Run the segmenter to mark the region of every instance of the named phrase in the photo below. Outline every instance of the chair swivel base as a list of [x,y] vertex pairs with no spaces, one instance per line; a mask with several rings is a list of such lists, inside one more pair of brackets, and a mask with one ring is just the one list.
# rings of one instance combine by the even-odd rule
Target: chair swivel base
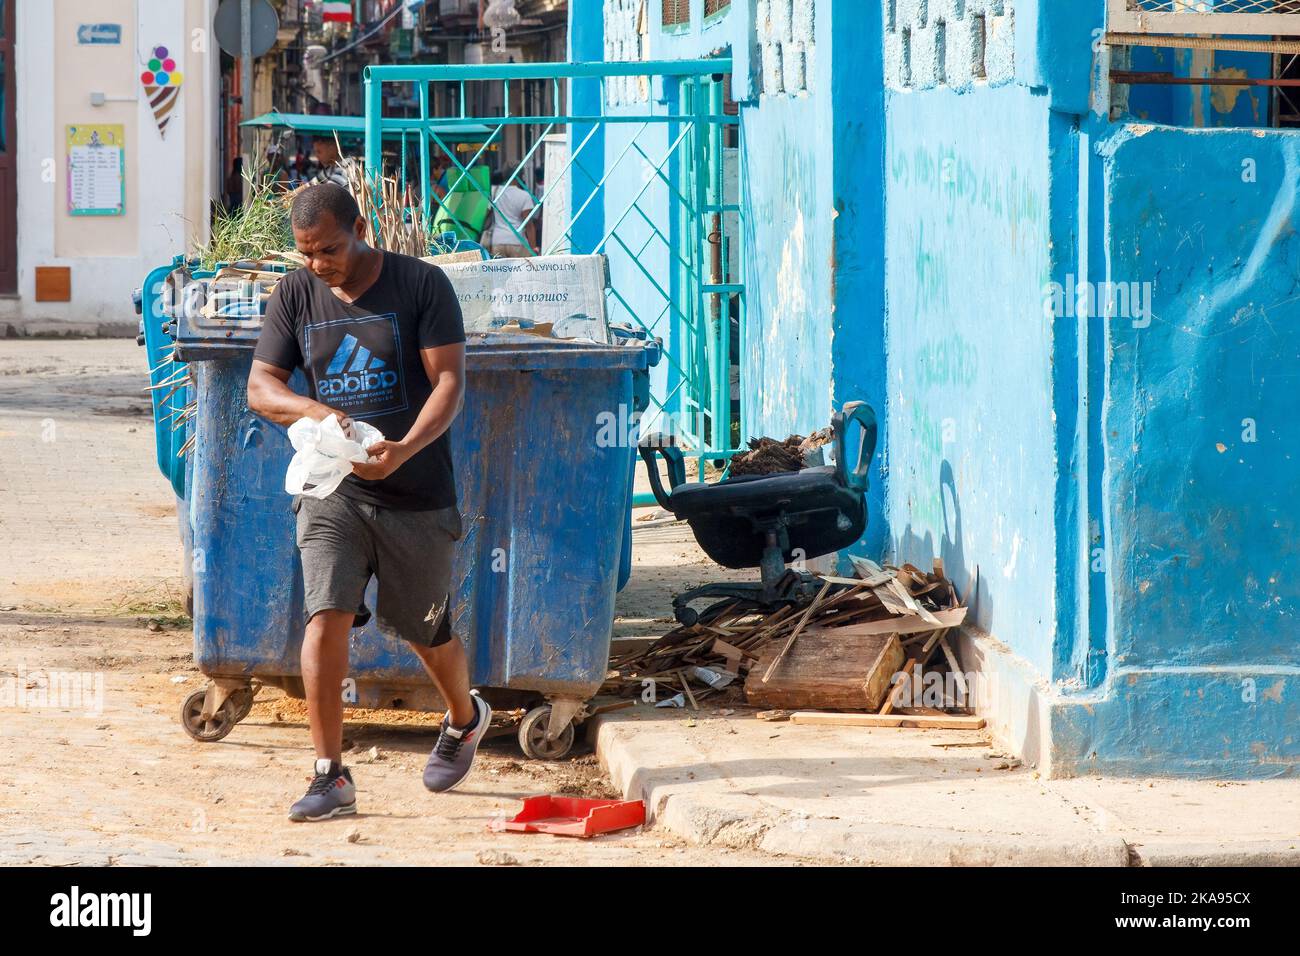
[[[811,572],[788,570],[774,582],[718,582],[705,585],[683,592],[673,598],[673,610],[675,619],[684,626],[692,626],[704,618],[711,621],[710,612],[719,612],[734,601],[744,602],[750,609],[770,614],[783,606],[800,606],[809,603],[820,589],[821,583]],[[712,605],[702,613],[689,606],[690,602],[706,596],[725,599]]]

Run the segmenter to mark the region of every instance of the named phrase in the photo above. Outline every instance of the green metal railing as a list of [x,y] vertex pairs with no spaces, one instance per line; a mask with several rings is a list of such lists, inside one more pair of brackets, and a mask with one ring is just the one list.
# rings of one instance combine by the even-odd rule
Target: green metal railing
[[[731,381],[732,316],[734,312],[744,355],[743,189],[727,202],[723,143],[727,128],[739,130],[738,117],[724,113],[722,84],[732,68],[728,58],[685,61],[484,65],[372,66],[365,68],[366,165],[373,172],[384,167],[384,134],[400,133],[400,178],[406,185],[408,136],[416,148],[415,176],[426,225],[458,215],[448,200],[456,191],[478,193],[495,214],[494,194],[472,173],[495,151],[506,182],[526,190],[535,207],[519,226],[500,215],[519,245],[541,255],[566,250],[607,255],[611,280],[607,295],[611,318],[626,319],[664,342],[665,369],[657,376],[642,428],[672,433],[704,476],[704,462],[730,456],[744,431],[741,408],[734,411]],[[543,214],[548,199],[561,201],[568,214],[544,247],[535,248],[527,236],[528,225]],[[568,155],[559,170],[548,170],[540,192],[532,173],[540,148],[557,133],[566,134]],[[610,107],[609,81],[629,77],[644,78],[650,94],[632,105]],[[385,84],[413,88],[414,116],[385,115]],[[432,152],[436,147],[449,158],[446,198],[431,188]],[[461,145],[464,162],[447,130],[458,125],[486,127],[483,141]],[[734,243],[738,267],[729,275],[724,241]],[[566,108],[578,100],[594,107],[578,114]],[[736,149],[736,176],[744,177]]]

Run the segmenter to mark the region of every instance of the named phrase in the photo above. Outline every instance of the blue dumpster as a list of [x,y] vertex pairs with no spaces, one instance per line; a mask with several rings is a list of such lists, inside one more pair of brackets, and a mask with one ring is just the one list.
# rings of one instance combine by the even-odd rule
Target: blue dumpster
[[[513,715],[526,754],[554,759],[565,753],[607,671],[615,597],[629,570],[634,443],[599,430],[604,419],[624,422],[644,399],[647,368],[658,360],[658,346],[643,337],[609,345],[495,333],[468,337],[466,406],[452,427],[452,449],[464,529],[453,569],[453,630],[466,646],[472,682],[499,711]],[[284,490],[284,474],[293,452],[283,429],[254,415],[246,405],[246,382],[256,337],[256,322],[217,322],[180,316],[179,356],[190,365],[198,404],[188,497],[193,538],[195,661],[213,685],[190,696],[182,707],[182,723],[197,740],[220,740],[249,711],[256,683],[273,684],[301,697],[300,649],[304,626],[302,583],[290,497]],[[371,624],[352,632],[345,700],[353,706],[438,710],[443,706],[416,656],[401,642],[386,638]],[[289,386],[305,393],[306,379],[297,371]],[[366,601],[373,609],[376,585],[372,579]]]

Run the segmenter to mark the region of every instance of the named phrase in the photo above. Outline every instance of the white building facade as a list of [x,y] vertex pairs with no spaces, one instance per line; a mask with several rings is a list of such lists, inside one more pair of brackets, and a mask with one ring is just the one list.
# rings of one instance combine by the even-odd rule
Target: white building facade
[[[0,260],[0,334],[133,334],[137,322],[129,298],[148,271],[207,239],[211,198],[220,195],[220,172],[216,163],[220,52],[210,31],[217,0],[0,0],[13,69],[5,74],[2,102],[10,132],[4,144],[12,192],[0,186],[4,203]],[[119,150],[111,161],[121,172],[120,196],[102,168],[88,174],[85,156],[105,157],[76,147],[90,137],[99,144],[111,135]]]

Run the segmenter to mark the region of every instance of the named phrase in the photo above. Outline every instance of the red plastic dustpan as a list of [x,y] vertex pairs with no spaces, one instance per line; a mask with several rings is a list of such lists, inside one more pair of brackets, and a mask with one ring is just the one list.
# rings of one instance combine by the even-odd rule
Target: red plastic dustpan
[[640,825],[645,822],[645,809],[643,801],[619,801],[586,799],[546,795],[525,798],[522,810],[511,820],[499,819],[492,821],[490,828],[496,831],[535,832],[569,836],[587,837]]

